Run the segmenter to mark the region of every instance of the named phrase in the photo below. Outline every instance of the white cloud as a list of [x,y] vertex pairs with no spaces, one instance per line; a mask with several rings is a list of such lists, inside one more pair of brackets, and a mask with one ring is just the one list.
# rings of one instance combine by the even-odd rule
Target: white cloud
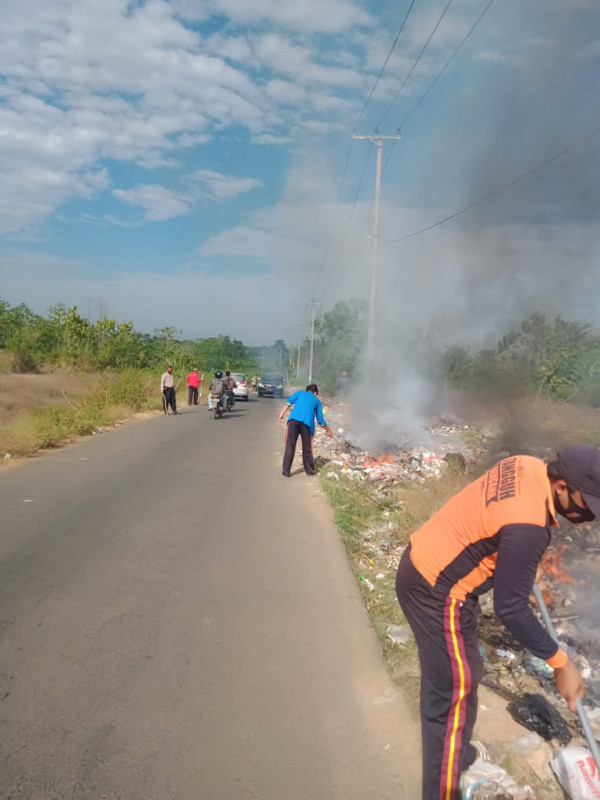
[[[273,275],[263,270],[247,272],[215,270],[206,262],[198,262],[194,268],[187,267],[161,273],[144,271],[142,267],[107,278],[95,278],[90,265],[16,248],[0,256],[0,280],[5,287],[10,275],[10,291],[3,292],[3,298],[12,304],[25,302],[39,313],[45,313],[49,306],[59,302],[85,309],[89,306],[105,309],[108,316],[122,321],[132,320],[137,330],[149,333],[160,327],[171,325],[182,331],[186,337],[206,337],[224,333],[240,338],[247,344],[268,344],[280,336],[290,339],[302,311],[302,301],[292,286],[287,284],[285,277],[280,279],[281,295],[269,311],[268,319],[258,318],[247,310],[263,307],[264,298],[272,295]],[[223,297],[227,298],[228,319],[223,318]],[[165,298],[172,297],[176,290],[177,302],[165,304]]]
[[253,189],[264,186],[263,182],[257,179],[248,177],[237,177],[207,170],[200,170],[192,175],[191,179],[197,182],[204,187],[208,194],[217,200],[228,200],[233,199]]
[[356,26],[373,26],[373,18],[354,0],[291,0],[174,0],[174,8],[184,19],[197,20],[205,19],[212,14],[225,14],[233,21],[239,23],[252,23],[265,22],[298,30],[313,32],[334,33],[344,31]]
[[261,63],[284,75],[293,77],[300,84],[320,84],[350,88],[361,88],[367,86],[371,78],[354,69],[319,64],[314,62],[309,48],[296,44],[288,38],[276,33],[271,33],[256,37],[252,41],[253,49]]
[[[426,42],[440,19],[445,3],[433,8],[429,7],[426,11],[418,12],[409,17],[406,28],[408,39],[415,45],[422,45]],[[449,13],[444,16],[429,45],[435,47],[460,41],[467,32],[470,26],[465,18]]]
[[127,204],[144,208],[146,221],[162,221],[189,213],[193,209],[189,199],[163,186],[149,185],[141,185],[129,190],[114,189],[112,193],[119,200]]
[[503,65],[516,67],[522,64],[524,60],[523,56],[515,53],[488,51],[480,51],[474,56],[475,60],[494,65]]

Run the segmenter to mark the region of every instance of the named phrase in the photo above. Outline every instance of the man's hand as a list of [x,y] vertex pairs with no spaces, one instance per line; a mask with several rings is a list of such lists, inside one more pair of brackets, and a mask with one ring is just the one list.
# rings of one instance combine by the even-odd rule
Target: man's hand
[[329,426],[325,426],[325,428],[327,435],[329,438],[333,438],[333,433],[330,427]]
[[279,414],[279,419],[281,422],[284,418],[285,414],[288,409],[288,408],[287,404],[281,411],[280,416]]
[[585,696],[585,685],[582,677],[579,671],[571,659],[562,667],[554,669],[554,676],[557,690],[566,700],[570,711],[576,712],[576,698],[579,697],[582,701]]

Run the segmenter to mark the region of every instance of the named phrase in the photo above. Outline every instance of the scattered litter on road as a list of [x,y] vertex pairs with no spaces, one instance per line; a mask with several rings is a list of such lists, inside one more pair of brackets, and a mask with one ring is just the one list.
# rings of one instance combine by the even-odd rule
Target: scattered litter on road
[[370,591],[374,591],[375,587],[373,583],[368,579],[361,575],[358,576],[359,581],[364,583]]
[[10,460],[12,458],[12,454],[10,453],[5,453],[4,457],[3,458],[4,461]]
[[332,470],[330,470],[330,471],[326,473],[326,477],[335,479],[335,480],[339,481],[339,475],[335,472]]
[[400,625],[388,624],[385,629],[386,634],[393,643],[401,645],[405,645],[408,641],[411,635],[410,629],[406,626]]
[[572,737],[564,720],[556,708],[550,705],[546,698],[539,694],[528,693],[508,704],[508,709],[513,719],[529,730],[534,731],[546,740],[557,739],[561,744],[566,745],[571,741]]

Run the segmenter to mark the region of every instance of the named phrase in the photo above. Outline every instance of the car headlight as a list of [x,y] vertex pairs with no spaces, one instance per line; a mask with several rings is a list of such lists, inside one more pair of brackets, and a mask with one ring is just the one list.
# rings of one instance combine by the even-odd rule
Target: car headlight
[[264,388],[264,384],[261,382],[260,381],[259,386],[260,388]]
[[278,389],[282,389],[283,387],[283,385],[281,384],[277,386]]

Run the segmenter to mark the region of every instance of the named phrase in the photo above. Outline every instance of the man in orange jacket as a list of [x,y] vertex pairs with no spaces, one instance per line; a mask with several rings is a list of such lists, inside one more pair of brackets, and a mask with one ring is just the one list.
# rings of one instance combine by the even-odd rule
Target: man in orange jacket
[[584,682],[576,666],[557,645],[533,613],[529,603],[538,564],[551,539],[551,529],[558,526],[557,513],[575,524],[592,521],[600,512],[600,450],[590,445],[569,445],[549,464],[528,455],[504,459],[452,498],[413,535],[399,565],[396,582],[397,597],[416,638],[421,668],[421,717],[423,748],[422,800],[456,800],[460,773],[471,765],[478,754],[470,741],[477,714],[477,687],[484,672],[476,632],[480,595],[494,587],[494,612],[522,645],[553,668],[557,690],[566,698],[570,710],[575,710],[576,698],[585,696]]

